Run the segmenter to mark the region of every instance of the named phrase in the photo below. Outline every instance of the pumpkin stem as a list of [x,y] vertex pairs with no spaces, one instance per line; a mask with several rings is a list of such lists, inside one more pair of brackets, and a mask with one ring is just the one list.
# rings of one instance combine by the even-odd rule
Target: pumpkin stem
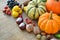
[[49,19],[54,19],[52,17],[52,13],[54,12],[50,11],[50,14]]
[[35,7],[38,8],[38,4],[37,3]]
[[60,0],[55,0],[58,1]]

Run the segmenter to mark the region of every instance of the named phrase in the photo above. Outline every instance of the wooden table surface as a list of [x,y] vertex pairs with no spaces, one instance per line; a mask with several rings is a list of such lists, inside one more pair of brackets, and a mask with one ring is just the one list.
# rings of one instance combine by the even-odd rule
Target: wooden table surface
[[[18,25],[16,23],[15,19],[11,16],[4,15],[4,13],[2,11],[3,9],[6,5],[7,0],[0,0],[0,40],[37,40],[34,34],[33,33],[29,33],[25,31],[21,31],[18,27]],[[22,3],[27,0],[20,0],[20,2],[18,1],[20,3]],[[23,13],[24,17],[27,17],[25,13]]]

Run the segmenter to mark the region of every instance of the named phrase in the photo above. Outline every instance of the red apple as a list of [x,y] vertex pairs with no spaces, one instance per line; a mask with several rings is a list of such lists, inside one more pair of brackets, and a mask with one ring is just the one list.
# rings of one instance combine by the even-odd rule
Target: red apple
[[7,15],[11,15],[11,12],[7,12]]
[[26,29],[26,24],[25,23],[21,23],[19,26],[20,29],[22,30]]
[[11,15],[11,13],[10,9],[7,9],[6,12],[7,15]]
[[3,12],[6,13],[6,9],[4,9]]

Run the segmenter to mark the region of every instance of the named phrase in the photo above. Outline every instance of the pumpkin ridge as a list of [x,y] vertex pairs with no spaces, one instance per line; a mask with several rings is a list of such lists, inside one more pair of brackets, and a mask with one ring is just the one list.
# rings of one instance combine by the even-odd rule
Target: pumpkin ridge
[[43,6],[38,6],[41,8],[46,12],[46,8]]
[[46,33],[51,34],[53,32],[52,29],[53,31],[52,26],[52,20],[48,20],[46,25],[45,30]]
[[36,0],[36,4],[37,2],[37,0]]
[[30,7],[27,12],[27,16],[29,12],[33,7]]
[[43,21],[47,18],[45,17],[43,18],[39,18],[38,23],[38,25],[41,25],[42,21]]
[[54,28],[53,33],[53,34],[58,32],[59,29],[58,24],[55,20],[52,21],[53,25],[53,30]]
[[41,14],[40,18],[45,17],[47,17],[48,19],[49,15],[50,14],[46,13],[42,15]]
[[42,10],[40,9],[42,8],[39,8],[40,14],[41,16],[43,14]]
[[40,9],[44,10],[45,13],[46,11],[44,8],[40,7],[38,8],[42,8]]
[[34,20],[35,18],[36,9],[35,7],[33,18],[34,16]]
[[40,17],[39,11],[37,8],[38,12],[38,13]]
[[42,1],[40,4],[37,5],[40,5],[45,6],[45,2],[43,5]]
[[38,4],[41,3],[41,0],[40,1]]
[[34,0],[33,3],[35,4]]
[[41,22],[40,27],[40,28],[43,32],[45,29],[46,24],[48,20],[49,19],[45,19],[45,20]]
[[54,16],[53,18],[58,24],[59,26],[59,30],[60,28],[60,20],[55,18]]

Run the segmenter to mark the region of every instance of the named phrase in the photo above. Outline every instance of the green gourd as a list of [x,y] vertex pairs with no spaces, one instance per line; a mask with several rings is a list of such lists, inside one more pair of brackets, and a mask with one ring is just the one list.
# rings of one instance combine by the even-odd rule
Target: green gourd
[[59,39],[60,39],[60,34],[55,34],[54,36]]

